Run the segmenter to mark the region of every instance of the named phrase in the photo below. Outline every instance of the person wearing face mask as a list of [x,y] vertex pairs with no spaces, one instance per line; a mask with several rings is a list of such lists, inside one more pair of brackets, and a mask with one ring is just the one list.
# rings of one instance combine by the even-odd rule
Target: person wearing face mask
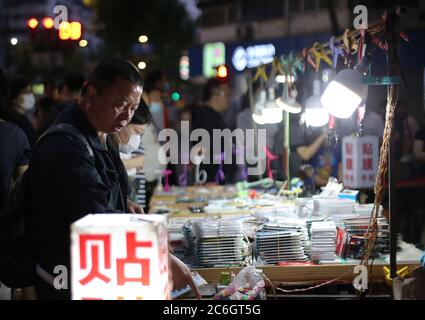
[[145,159],[144,150],[141,144],[141,138],[147,125],[151,122],[151,114],[147,105],[142,98],[139,106],[129,124],[121,131],[115,135],[114,141],[118,146],[120,156],[128,175],[128,196],[131,199],[143,208],[146,213],[146,184],[145,173],[143,169]]
[[[72,273],[70,257],[70,240],[69,235],[70,225],[90,213],[144,213],[139,205],[128,199],[125,170],[117,149],[110,137],[124,130],[130,122],[139,106],[143,89],[141,76],[137,68],[130,62],[119,59],[109,59],[99,64],[89,76],[88,80],[82,89],[79,99],[71,106],[63,111],[55,122],[52,129],[73,128],[74,135],[67,131],[52,132],[36,145],[28,170],[28,188],[31,211],[28,227],[29,241],[31,248],[32,257],[37,264],[34,282],[38,299],[59,300],[71,298],[71,285],[68,278],[67,289],[55,287],[55,268],[59,265],[64,266]],[[170,253],[169,258],[169,268],[173,281],[173,289],[180,290],[189,284],[200,298],[199,293],[191,276],[190,269]]]
[[158,132],[159,131],[165,128],[172,128],[174,123],[178,120],[178,109],[173,107],[169,97],[170,89],[170,85],[167,79],[167,77],[164,71],[159,69],[160,70],[153,70],[146,75],[145,79],[145,84],[143,96],[150,108],[152,115],[152,120]]
[[[24,132],[15,124],[5,121],[0,116],[0,211],[9,193],[18,179],[25,171],[27,169],[31,154],[30,147]],[[8,92],[8,83],[3,71],[0,67],[0,110],[3,110],[6,105],[6,99]],[[11,300],[11,289],[6,287],[0,280],[0,300]]]
[[31,88],[31,83],[29,79],[20,76],[16,76],[9,81],[9,93],[8,100],[4,108],[0,112],[0,117],[7,121],[15,124],[23,130],[29,142],[31,147],[33,147],[38,137],[37,133],[34,128],[29,118],[34,109],[36,101]]
[[165,90],[164,86],[166,82],[165,73],[161,70],[154,70],[146,74],[144,90],[142,95],[143,99],[149,107],[152,117],[151,123],[147,126],[141,142],[145,152],[144,170],[146,175],[146,213],[149,209],[149,202],[158,184],[158,172],[168,168],[164,165],[157,159],[162,156],[161,149],[161,145],[158,139],[158,133],[163,129],[169,127],[168,113],[169,109],[164,105],[163,94]]
[[[204,87],[203,96],[204,105],[194,108],[192,116],[193,130],[200,129],[205,129],[209,134],[211,141],[214,135],[213,133],[215,129],[221,130],[228,129],[228,126],[223,118],[223,114],[229,107],[231,93],[229,84],[225,81],[214,78],[211,78]],[[211,143],[206,156],[210,160],[210,164],[201,163],[201,170],[205,170],[207,173],[207,182],[212,183],[217,182],[220,173],[224,172],[224,177],[221,175],[224,179],[219,179],[219,184],[226,184],[231,182],[232,175],[237,171],[233,164],[224,164],[221,171],[217,159],[222,155],[225,148],[223,145],[221,151],[214,150],[214,143]],[[234,159],[232,159],[232,163],[235,164]]]

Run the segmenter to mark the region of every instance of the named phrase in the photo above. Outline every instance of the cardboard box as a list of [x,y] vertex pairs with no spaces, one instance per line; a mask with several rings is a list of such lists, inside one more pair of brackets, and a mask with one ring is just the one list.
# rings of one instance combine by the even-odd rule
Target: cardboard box
[[96,214],[87,216],[72,224],[71,233],[72,299],[77,300],[157,300],[170,299],[170,291],[168,265],[168,235],[166,227],[166,220],[164,216],[156,215],[114,214]]

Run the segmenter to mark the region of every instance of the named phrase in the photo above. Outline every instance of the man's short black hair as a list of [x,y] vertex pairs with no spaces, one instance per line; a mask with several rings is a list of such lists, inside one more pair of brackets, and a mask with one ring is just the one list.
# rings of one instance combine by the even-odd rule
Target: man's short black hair
[[90,75],[87,81],[84,85],[81,92],[82,96],[86,95],[88,85],[93,85],[99,93],[106,88],[114,84],[117,79],[120,78],[128,81],[132,83],[132,84],[143,85],[143,81],[141,76],[137,68],[130,62],[126,60],[118,59],[110,59],[104,61],[100,63]]
[[141,100],[137,110],[135,112],[133,117],[130,122],[130,124],[134,124],[139,125],[149,124],[152,120],[152,115],[150,111],[148,106],[143,98],[141,98]]
[[227,83],[227,82],[217,78],[210,78],[207,82],[204,88],[203,93],[203,100],[204,102],[208,101],[220,90],[220,86]]

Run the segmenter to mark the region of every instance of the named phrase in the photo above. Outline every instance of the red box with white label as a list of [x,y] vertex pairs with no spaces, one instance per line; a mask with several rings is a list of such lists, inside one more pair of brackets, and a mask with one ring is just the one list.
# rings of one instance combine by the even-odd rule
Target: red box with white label
[[170,290],[168,266],[168,233],[166,227],[166,217],[159,215],[109,214],[93,214],[85,217],[72,224],[71,233],[72,299],[77,300],[157,300],[170,299]]

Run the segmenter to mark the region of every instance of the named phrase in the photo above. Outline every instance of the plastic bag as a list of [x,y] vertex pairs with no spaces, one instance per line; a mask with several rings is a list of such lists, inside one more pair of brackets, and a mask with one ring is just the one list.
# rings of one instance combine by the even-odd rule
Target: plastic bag
[[252,266],[245,268],[238,273],[234,280],[230,283],[228,287],[216,294],[213,299],[216,300],[265,300],[265,283],[262,274],[262,270],[257,269]]
[[403,278],[399,277],[395,278],[393,282],[393,292],[394,300],[425,300],[425,270],[419,268],[411,273],[407,278]]

